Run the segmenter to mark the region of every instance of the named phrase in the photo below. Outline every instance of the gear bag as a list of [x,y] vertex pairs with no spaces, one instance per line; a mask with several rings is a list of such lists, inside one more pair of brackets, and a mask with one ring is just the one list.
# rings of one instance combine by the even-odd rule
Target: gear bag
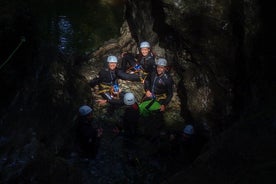
[[139,111],[141,116],[143,117],[147,117],[149,116],[153,113],[160,110],[160,106],[161,106],[159,102],[158,102],[154,99],[150,99],[152,100],[148,100],[143,102],[139,104]]

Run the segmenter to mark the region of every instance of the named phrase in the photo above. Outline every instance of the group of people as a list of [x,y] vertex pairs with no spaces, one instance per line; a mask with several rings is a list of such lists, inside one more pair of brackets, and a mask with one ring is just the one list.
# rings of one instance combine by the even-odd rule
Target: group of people
[[[134,136],[137,130],[136,126],[141,116],[146,117],[150,116],[156,112],[160,118],[173,97],[173,80],[168,70],[168,64],[165,58],[157,58],[153,53],[149,42],[145,41],[140,43],[140,50],[139,54],[125,53],[122,54],[121,67],[118,67],[118,58],[113,55],[107,57],[107,67],[103,68],[98,74],[98,76],[91,80],[89,84],[91,88],[98,86],[99,90],[98,94],[103,98],[96,101],[100,104],[109,104],[108,113],[111,114],[118,108],[124,106],[124,113],[122,119],[123,122],[122,127],[118,127],[117,131],[124,130],[129,137]],[[99,144],[100,137],[102,136],[102,129],[99,127],[95,127],[92,122],[92,108],[86,105],[80,107],[79,112],[79,116],[78,137],[83,151],[88,153],[94,157]],[[140,104],[138,104],[133,92],[123,92],[118,82],[118,79],[140,82],[144,83],[144,95]]]
[[120,88],[118,83],[118,79],[140,82],[144,83],[144,87],[145,93],[143,100],[144,101],[151,99],[153,99],[160,103],[160,111],[165,111],[166,106],[168,105],[172,98],[173,94],[173,81],[167,69],[167,60],[163,58],[158,58],[156,62],[155,56],[152,51],[149,42],[144,41],[140,45],[140,51],[138,55],[135,55],[131,53],[123,53],[122,55],[121,68],[118,67],[118,59],[115,55],[108,56],[107,61],[107,67],[102,69],[97,76],[89,82],[91,88],[94,88],[97,84],[99,88],[99,93],[103,99],[98,100],[98,103],[101,104],[109,103],[111,111],[115,109],[119,106],[123,105],[123,98],[125,94]]

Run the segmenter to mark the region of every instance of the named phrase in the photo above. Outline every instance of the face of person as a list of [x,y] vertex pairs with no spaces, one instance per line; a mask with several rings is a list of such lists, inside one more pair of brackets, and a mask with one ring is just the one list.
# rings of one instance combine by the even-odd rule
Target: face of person
[[149,48],[141,48],[140,51],[141,49],[141,53],[143,56],[147,56],[149,54],[150,50]]
[[108,66],[110,70],[115,70],[115,69],[117,65],[118,64],[114,62],[110,62],[109,61]]
[[165,71],[166,70],[164,66],[157,66],[157,74],[160,75],[164,73]]

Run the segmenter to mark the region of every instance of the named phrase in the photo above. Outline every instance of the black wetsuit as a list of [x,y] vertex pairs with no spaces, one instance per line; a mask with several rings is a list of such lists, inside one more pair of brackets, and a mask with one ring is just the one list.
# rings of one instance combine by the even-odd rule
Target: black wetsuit
[[143,56],[140,54],[136,56],[130,53],[127,53],[123,56],[122,61],[121,68],[124,72],[125,71],[130,68],[136,69],[135,68],[135,66],[139,65],[145,74],[146,74],[150,73],[154,71],[156,67],[155,59],[155,55],[151,52],[146,56]]
[[112,95],[109,90],[112,86],[117,85],[118,85],[118,79],[133,81],[141,81],[136,76],[129,74],[125,73],[117,68],[115,70],[111,70],[107,68],[100,70],[98,77],[97,77],[90,81],[89,83],[92,88],[96,86],[96,85],[100,85],[99,86],[100,95],[105,99],[111,104],[118,105],[123,105],[123,101],[122,99],[124,94],[123,91],[120,95],[120,98],[118,99],[113,98]]
[[123,120],[123,126],[125,131],[125,135],[130,138],[132,138],[136,136],[137,132],[137,128],[139,120],[140,115],[139,114],[139,107],[137,103],[132,104],[134,105],[129,105],[125,107],[125,110],[122,118]]
[[81,156],[88,158],[95,158],[95,157],[97,154],[100,143],[100,137],[97,136],[97,129],[93,127],[92,122],[85,117],[79,117],[77,121],[77,139],[81,152]]
[[158,75],[156,71],[155,71],[148,75],[148,76],[145,81],[144,86],[145,91],[149,90],[152,94],[154,99],[155,98],[161,105],[168,105],[171,100],[173,96],[173,85],[174,83],[172,77],[166,72],[160,75]]

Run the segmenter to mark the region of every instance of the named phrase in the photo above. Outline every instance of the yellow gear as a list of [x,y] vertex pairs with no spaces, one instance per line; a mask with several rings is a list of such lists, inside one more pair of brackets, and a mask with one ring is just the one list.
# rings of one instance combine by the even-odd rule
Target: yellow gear
[[101,89],[102,90],[98,91],[98,94],[109,92],[111,87],[113,87],[111,85],[107,85],[107,84],[100,83],[99,86]]
[[157,101],[164,100],[168,97],[167,96],[164,92],[163,94],[159,94],[155,95]]

